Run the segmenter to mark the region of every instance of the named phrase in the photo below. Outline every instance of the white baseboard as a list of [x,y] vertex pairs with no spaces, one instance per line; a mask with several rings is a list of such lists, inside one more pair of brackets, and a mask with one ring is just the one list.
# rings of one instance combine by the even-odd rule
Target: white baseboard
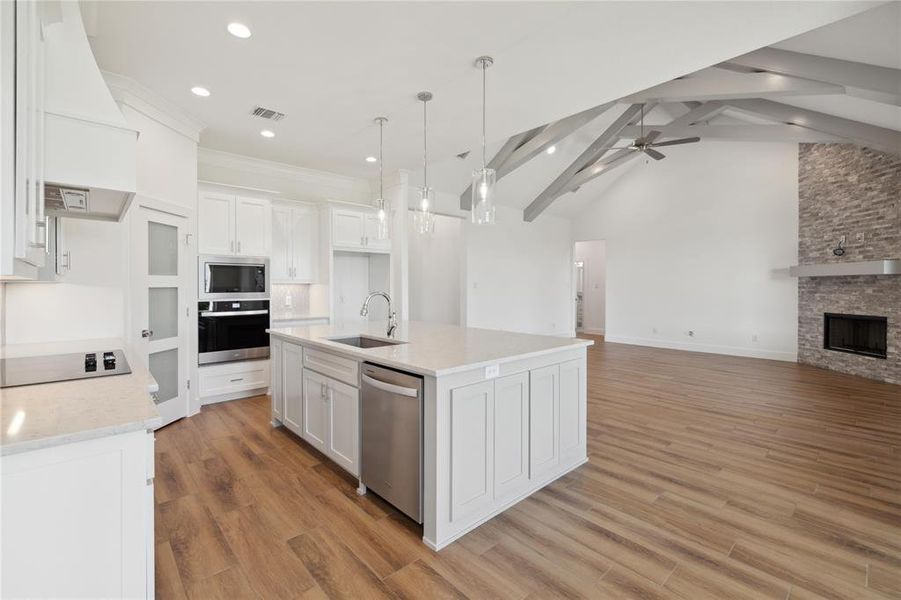
[[686,351],[765,359],[793,362],[797,362],[797,352],[789,352],[774,350],[727,346],[690,342],[682,342],[660,339],[612,335],[605,335],[605,342],[626,344]]

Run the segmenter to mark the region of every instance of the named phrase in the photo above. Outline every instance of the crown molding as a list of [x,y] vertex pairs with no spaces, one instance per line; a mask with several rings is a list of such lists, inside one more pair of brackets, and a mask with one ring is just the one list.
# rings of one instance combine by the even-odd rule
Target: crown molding
[[308,185],[335,190],[368,195],[371,191],[369,183],[364,179],[278,162],[201,147],[198,150],[198,163],[201,164],[272,177],[284,178]]
[[114,99],[119,103],[128,105],[141,113],[197,143],[199,142],[200,133],[206,126],[203,122],[187,113],[171,102],[163,98],[155,92],[129,77],[105,71],[101,71],[103,77],[107,84]]

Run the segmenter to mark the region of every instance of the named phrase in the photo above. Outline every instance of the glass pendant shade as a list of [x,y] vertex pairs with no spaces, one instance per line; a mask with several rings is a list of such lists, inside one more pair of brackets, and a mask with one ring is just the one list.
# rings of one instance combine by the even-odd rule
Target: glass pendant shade
[[496,170],[485,167],[473,172],[472,185],[472,209],[471,214],[472,222],[476,224],[492,224],[496,223],[495,216]]
[[390,239],[391,215],[390,206],[387,200],[378,197],[375,202],[377,221],[377,226],[376,237],[380,240]]
[[428,187],[420,188],[420,193],[418,205],[414,213],[414,227],[418,234],[431,234],[435,232],[435,216],[432,210],[434,203],[434,190]]

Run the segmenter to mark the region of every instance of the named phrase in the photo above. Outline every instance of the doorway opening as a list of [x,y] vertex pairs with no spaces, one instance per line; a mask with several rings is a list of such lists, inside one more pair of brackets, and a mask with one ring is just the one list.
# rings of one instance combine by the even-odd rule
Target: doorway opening
[[591,241],[579,241],[574,244],[573,261],[573,282],[574,294],[573,319],[576,335],[583,334],[598,336],[604,336],[606,332],[606,243],[603,239]]

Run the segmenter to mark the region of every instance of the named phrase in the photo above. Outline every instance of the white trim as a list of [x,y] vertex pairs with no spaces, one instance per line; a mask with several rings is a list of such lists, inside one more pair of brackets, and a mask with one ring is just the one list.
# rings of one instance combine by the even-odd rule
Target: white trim
[[190,115],[169,101],[129,77],[105,71],[100,71],[114,99],[118,103],[127,105],[141,113],[197,143],[201,132],[206,126],[202,121]]
[[293,165],[246,156],[208,148],[200,147],[198,151],[198,164],[202,164],[268,176],[291,179],[297,181],[342,190],[350,191],[369,197],[372,191],[367,180]]
[[618,343],[641,346],[696,352],[765,359],[793,362],[797,362],[797,352],[789,352],[774,350],[758,349],[698,343],[693,343],[614,335],[605,335],[605,343]]
[[263,395],[271,395],[269,387],[253,389],[227,393],[223,394],[208,396],[200,398],[200,407],[223,402],[248,398]]

